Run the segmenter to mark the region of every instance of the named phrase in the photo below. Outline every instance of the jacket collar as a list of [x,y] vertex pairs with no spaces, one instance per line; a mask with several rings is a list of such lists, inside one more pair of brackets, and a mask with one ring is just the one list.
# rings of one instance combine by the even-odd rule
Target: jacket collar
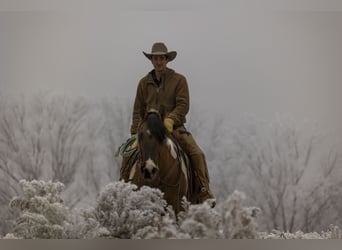
[[[161,82],[163,82],[167,79],[171,77],[175,72],[173,69],[167,68],[166,67],[166,72],[162,74],[161,78]],[[155,71],[154,69],[152,70],[148,73],[149,80],[154,83],[153,74],[156,74],[154,73]]]

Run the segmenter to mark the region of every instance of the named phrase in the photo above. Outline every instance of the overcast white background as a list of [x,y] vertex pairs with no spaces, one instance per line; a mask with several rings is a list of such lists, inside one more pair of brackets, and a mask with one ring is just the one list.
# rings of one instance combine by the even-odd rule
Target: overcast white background
[[150,62],[143,56],[142,51],[150,52],[153,42],[164,41],[169,49],[178,51],[177,59],[168,65],[188,78],[192,107],[196,106],[198,110],[232,119],[241,114],[252,114],[267,120],[278,114],[289,114],[296,119],[317,120],[326,126],[330,126],[338,130],[341,124],[342,62],[342,1],[265,1],[213,0],[209,1],[187,0],[160,1],[154,0],[112,0],[76,1],[0,0],[0,90],[3,95],[29,95],[44,91],[75,96],[84,96],[97,99],[104,97],[114,98],[122,96],[133,102],[137,83],[151,68]]

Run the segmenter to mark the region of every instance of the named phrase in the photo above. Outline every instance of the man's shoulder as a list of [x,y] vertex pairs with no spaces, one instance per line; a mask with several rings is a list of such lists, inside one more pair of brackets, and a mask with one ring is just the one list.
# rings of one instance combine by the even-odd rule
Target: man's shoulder
[[177,72],[173,73],[176,75],[174,76],[180,78],[184,78],[186,77],[182,74]]
[[177,79],[178,80],[185,80],[186,78],[183,74],[179,73],[174,70],[172,70],[172,77]]
[[152,81],[152,79],[149,73],[147,74],[140,79],[139,83],[142,84],[147,82]]

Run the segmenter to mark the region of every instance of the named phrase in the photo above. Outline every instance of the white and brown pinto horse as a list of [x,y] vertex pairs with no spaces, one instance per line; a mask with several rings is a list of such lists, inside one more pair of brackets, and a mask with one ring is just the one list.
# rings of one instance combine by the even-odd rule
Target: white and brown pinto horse
[[131,170],[129,179],[139,187],[144,185],[159,189],[164,193],[164,197],[168,204],[172,206],[176,214],[181,210],[181,201],[184,196],[188,198],[189,187],[188,173],[188,169],[186,165],[187,161],[186,157],[179,145],[168,132],[165,127],[161,118],[157,112],[149,112],[143,120],[138,129],[138,157]]

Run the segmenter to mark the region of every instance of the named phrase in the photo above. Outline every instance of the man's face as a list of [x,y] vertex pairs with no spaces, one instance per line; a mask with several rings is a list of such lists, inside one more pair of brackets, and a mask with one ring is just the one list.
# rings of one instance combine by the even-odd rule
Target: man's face
[[156,72],[161,73],[165,72],[168,61],[165,55],[153,55],[152,58],[152,63]]

